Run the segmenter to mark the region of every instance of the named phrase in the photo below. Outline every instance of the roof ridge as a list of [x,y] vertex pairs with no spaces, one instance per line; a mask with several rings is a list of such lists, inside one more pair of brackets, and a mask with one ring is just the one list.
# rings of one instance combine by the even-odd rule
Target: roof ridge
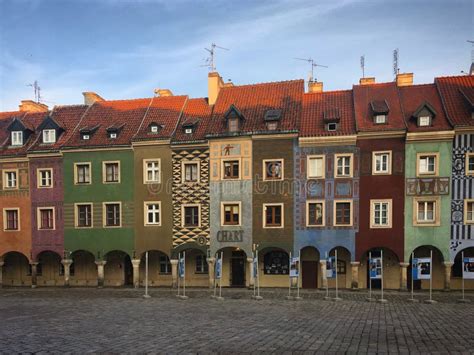
[[351,89],[341,89],[339,90],[334,90],[318,92],[305,92],[304,95],[308,95],[309,96],[314,95],[325,94],[342,93],[346,93],[354,91]]
[[435,81],[437,79],[456,78],[465,78],[474,77],[474,75],[445,75],[447,76],[443,76],[435,77]]
[[256,86],[271,85],[289,83],[293,83],[304,82],[304,79],[291,79],[289,80],[276,81],[266,82],[262,82],[250,84],[246,84],[229,86],[225,86],[221,88],[221,90],[226,89],[238,88],[252,86]]

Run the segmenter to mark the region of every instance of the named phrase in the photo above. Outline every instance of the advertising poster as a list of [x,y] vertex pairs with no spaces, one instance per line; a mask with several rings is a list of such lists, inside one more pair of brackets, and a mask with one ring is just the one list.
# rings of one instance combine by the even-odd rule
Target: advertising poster
[[336,276],[336,261],[334,256],[330,257],[329,256],[327,260],[326,261],[326,277],[329,278],[335,278]]
[[412,276],[414,280],[429,280],[431,277],[431,258],[414,258],[412,262]]
[[369,259],[369,274],[371,279],[381,279],[382,277],[382,259],[380,258],[373,258]]
[[258,259],[256,255],[253,260],[253,268],[254,278],[257,278],[258,276]]
[[178,274],[180,278],[184,278],[185,274],[185,260],[184,256],[179,259],[178,268]]
[[299,257],[292,257],[290,267],[290,277],[299,277]]
[[216,264],[215,269],[216,267],[215,274],[215,278],[217,279],[221,279],[222,271],[222,260],[223,259],[219,258],[216,260]]
[[474,279],[474,258],[470,257],[464,257],[463,262],[463,278],[466,279]]

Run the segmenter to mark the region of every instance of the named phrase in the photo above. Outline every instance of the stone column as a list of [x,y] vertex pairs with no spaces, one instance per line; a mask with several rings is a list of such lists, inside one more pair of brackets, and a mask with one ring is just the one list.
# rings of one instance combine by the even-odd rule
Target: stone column
[[30,262],[31,268],[31,286],[32,288],[36,288],[37,286],[37,268],[38,262]]
[[209,285],[209,288],[213,288],[214,287],[215,275],[215,258],[207,258],[208,266]]
[[445,268],[444,288],[445,291],[449,291],[450,290],[451,274],[452,267],[454,263],[452,262],[443,262],[443,264]]
[[248,287],[251,288],[253,288],[255,282],[254,273],[254,268],[253,259],[251,258],[247,258],[247,262],[249,265],[249,271],[250,275],[249,279],[249,283]]
[[359,270],[360,262],[355,261],[350,263],[351,265],[351,289],[355,290],[359,289]]
[[98,279],[98,287],[101,288],[104,286],[104,269],[105,265],[107,262],[103,260],[99,261],[95,261],[96,265],[97,265]]
[[407,285],[407,269],[410,264],[408,263],[401,262],[399,265],[400,265],[400,291],[406,291],[408,290]]
[[133,259],[132,261],[133,281],[134,288],[139,288],[140,285],[139,278],[140,260],[141,261],[140,259]]
[[68,259],[63,259],[61,262],[64,268],[64,285],[65,287],[69,287],[70,285],[70,267],[73,261],[74,260]]
[[3,270],[4,262],[2,261],[0,261],[0,288],[2,288],[3,284]]
[[320,266],[321,282],[322,280],[321,287],[322,289],[326,289],[328,284],[328,282],[326,272],[327,271],[326,266],[326,260],[320,260]]
[[170,261],[172,269],[172,288],[176,288],[177,287],[178,275],[178,259],[171,259]]

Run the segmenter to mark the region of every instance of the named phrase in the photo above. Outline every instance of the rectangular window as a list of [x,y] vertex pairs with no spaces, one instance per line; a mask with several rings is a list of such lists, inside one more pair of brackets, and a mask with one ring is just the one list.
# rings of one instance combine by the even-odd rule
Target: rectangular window
[[54,225],[54,209],[52,208],[38,208],[37,218],[38,224],[38,229],[43,230],[51,230],[55,228]]
[[78,184],[90,184],[91,182],[91,164],[89,163],[76,163],[75,166],[75,179],[76,179],[75,183]]
[[107,227],[120,227],[121,225],[121,208],[120,203],[104,203],[104,226]]
[[263,205],[264,215],[264,223],[263,227],[266,228],[278,228],[283,227],[283,204],[265,204]]
[[263,163],[264,172],[263,177],[264,175],[264,180],[282,180],[283,178],[283,160],[264,160]]
[[474,153],[466,153],[466,159],[465,163],[466,167],[466,175],[474,175]]
[[465,200],[464,203],[464,223],[467,224],[474,224],[474,200],[472,199],[468,200]]
[[159,257],[160,269],[160,274],[170,274],[171,272],[171,264],[169,259],[166,255],[162,255]]
[[120,181],[120,163],[118,162],[104,162],[103,165],[103,175],[104,179],[103,182],[106,183],[119,183]]
[[240,203],[223,203],[222,206],[222,225],[240,225]]
[[199,180],[199,163],[197,162],[183,162],[184,177],[183,181],[186,182],[198,182]]
[[240,165],[238,160],[234,160],[230,161],[224,161],[223,164],[223,178],[226,179],[239,179],[240,168],[239,165]]
[[326,225],[325,224],[325,205],[324,201],[307,201],[307,226],[314,226],[318,227]]
[[55,143],[56,141],[56,130],[52,129],[46,129],[44,130],[43,131],[43,143]]
[[374,120],[376,124],[382,124],[386,123],[386,115],[376,115]]
[[206,258],[204,254],[198,254],[200,255],[196,255],[195,261],[196,261],[195,269],[195,273],[206,274],[208,274],[208,264]]
[[4,230],[7,231],[16,231],[20,230],[19,219],[19,209],[4,209],[3,217],[4,221]]
[[229,118],[228,121],[228,126],[229,132],[238,132],[239,128],[239,122],[238,118]]
[[76,204],[76,227],[84,228],[88,228],[92,227],[92,204]]
[[182,210],[183,216],[183,226],[186,227],[198,227],[200,224],[200,210],[199,205],[184,205]]
[[320,155],[322,156],[308,156],[307,161],[307,177],[310,178],[324,178],[325,176],[325,160],[324,156]]
[[11,134],[12,145],[15,146],[19,146],[23,145],[23,132],[21,131],[13,131]]
[[18,187],[18,171],[6,170],[4,170],[3,179],[4,177],[4,188],[7,189],[17,189]]
[[37,172],[37,180],[38,188],[48,188],[52,187],[53,181],[52,177],[53,171],[52,169],[38,169]]
[[335,176],[336,177],[351,177],[352,175],[352,154],[348,155],[336,154],[335,156],[336,164],[335,169],[336,167]]
[[419,201],[418,204],[417,218],[418,222],[422,223],[425,222],[432,222],[434,221],[436,216],[435,213],[435,204],[437,204],[433,201]]
[[158,159],[159,160],[144,160],[144,182],[145,184],[154,183],[160,183],[160,162],[162,162]]
[[372,166],[373,172],[374,175],[379,174],[391,174],[391,153],[390,151],[387,151],[383,152],[373,152],[373,162]]
[[160,216],[161,212],[161,203],[159,202],[145,202],[145,224],[146,226],[157,225],[161,225],[161,220]]
[[417,167],[418,175],[437,175],[438,167],[438,160],[439,154],[437,153],[431,153],[427,154],[423,153],[421,154],[417,154]]
[[392,200],[371,200],[371,221],[370,228],[391,228],[392,226],[391,215],[392,217]]
[[335,208],[334,206],[335,212],[335,226],[351,226],[352,224],[352,202],[350,201],[338,201],[340,202],[335,202]]
[[418,118],[419,122],[419,125],[420,127],[429,126],[431,125],[431,117],[429,116],[422,116]]

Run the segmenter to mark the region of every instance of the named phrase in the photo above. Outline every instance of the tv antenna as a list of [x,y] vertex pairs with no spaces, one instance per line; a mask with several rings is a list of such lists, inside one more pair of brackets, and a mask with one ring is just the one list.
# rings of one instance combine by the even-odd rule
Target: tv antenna
[[41,93],[40,95],[41,89],[39,85],[37,80],[35,80],[34,83],[30,84],[29,84],[26,86],[33,87],[34,90],[35,100],[38,104],[39,103],[41,99]]
[[231,50],[230,49],[219,46],[214,43],[211,44],[211,49],[205,48],[204,49],[210,54],[208,58],[205,59],[205,64],[201,66],[206,67],[208,67],[210,72],[214,72],[216,71],[215,60],[215,52],[216,48],[222,49],[227,51]]
[[365,78],[365,55],[362,55],[360,58],[360,64],[362,72],[362,77]]
[[308,62],[311,66],[311,70],[309,76],[309,82],[316,81],[318,80],[314,78],[314,69],[315,67],[319,67],[328,68],[328,66],[323,65],[315,63],[313,59],[311,58],[293,58],[296,60],[304,61]]
[[399,72],[399,68],[398,64],[399,58],[399,50],[398,48],[393,51],[393,72],[395,77]]

